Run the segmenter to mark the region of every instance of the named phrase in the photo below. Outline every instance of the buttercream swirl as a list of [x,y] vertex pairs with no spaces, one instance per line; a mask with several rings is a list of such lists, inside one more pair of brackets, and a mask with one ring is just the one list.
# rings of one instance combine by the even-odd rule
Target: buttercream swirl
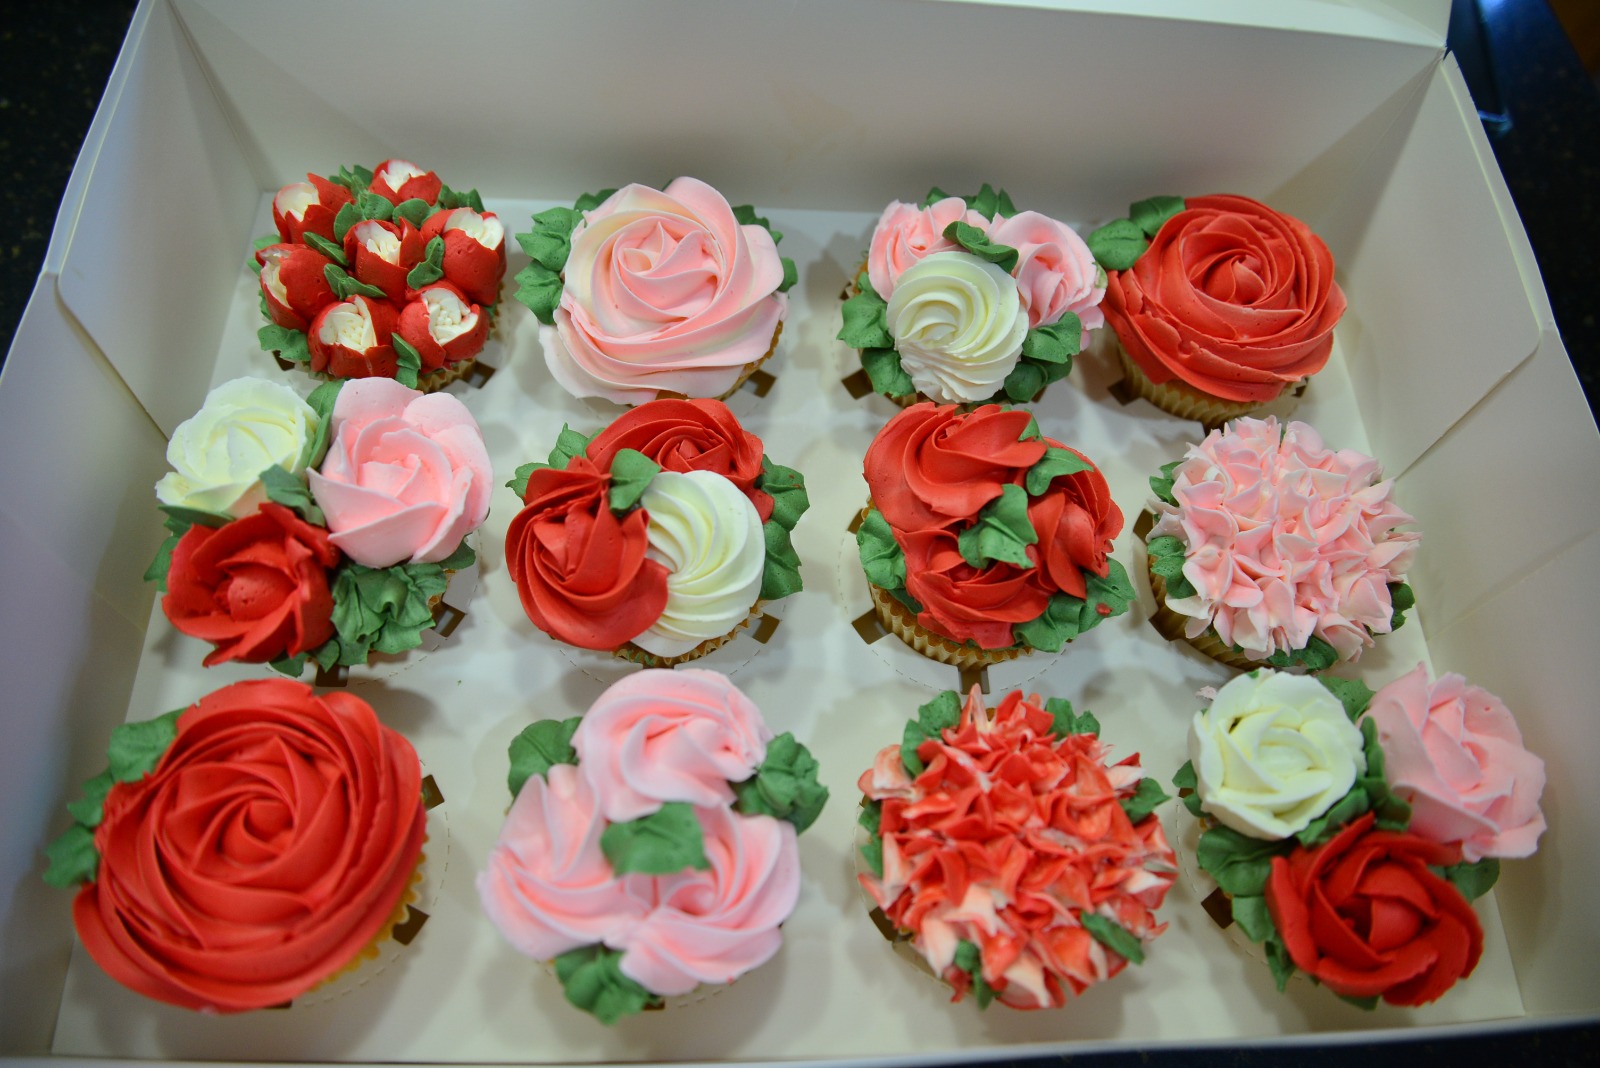
[[1043,457],[1047,446],[1041,438],[1021,440],[1033,417],[1026,412],[988,404],[965,414],[957,406],[922,403],[901,411],[882,428],[867,449],[863,469],[874,504],[894,528],[906,532],[969,519]]
[[948,400],[977,402],[994,395],[1016,364],[1030,323],[1015,280],[1003,269],[965,252],[941,252],[924,257],[901,274],[887,305],[886,324],[900,357],[901,365],[921,393]]
[[157,500],[166,505],[240,517],[252,514],[266,498],[259,475],[275,465],[296,476],[303,472],[310,458],[310,450],[320,421],[315,411],[291,389],[280,383],[247,377],[231,380],[210,391],[198,412],[175,428],[165,454],[172,469],[155,486]]
[[899,201],[890,202],[880,217],[871,237],[867,261],[869,279],[875,292],[886,301],[892,296],[900,276],[914,264],[934,253],[960,250],[960,246],[943,235],[950,223],[959,222],[982,229],[989,223],[981,214],[969,209],[961,197],[945,197],[925,208]]

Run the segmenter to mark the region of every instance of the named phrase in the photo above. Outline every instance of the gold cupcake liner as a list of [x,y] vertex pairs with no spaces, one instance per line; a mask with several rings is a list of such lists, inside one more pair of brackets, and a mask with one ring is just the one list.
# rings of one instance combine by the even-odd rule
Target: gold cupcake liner
[[478,359],[474,356],[454,364],[448,364],[435,370],[419,375],[417,389],[426,394],[440,390],[452,383],[467,377],[476,366]]
[[762,613],[766,600],[758,598],[746,617],[725,634],[708,639],[686,652],[672,657],[662,657],[649,652],[630,641],[611,651],[614,657],[650,668],[669,668],[701,658],[736,638],[740,631],[747,629]]
[[1268,401],[1241,402],[1229,401],[1211,396],[1174,377],[1165,384],[1156,385],[1132,359],[1119,339],[1114,344],[1125,381],[1135,395],[1148,401],[1169,414],[1201,422],[1208,431],[1221,426],[1230,420],[1256,411],[1267,404],[1274,404],[1286,394],[1297,398],[1304,389],[1304,381],[1287,387],[1278,397]]
[[965,670],[973,670],[1017,659],[1032,650],[1023,647],[1013,646],[996,649],[984,649],[974,644],[954,642],[919,625],[914,614],[887,591],[868,582],[868,587],[879,620],[887,630],[909,647],[924,657]]
[[[775,353],[785,324],[780,319],[774,332],[771,344],[766,352],[758,359],[744,366],[739,376],[730,388],[715,399],[725,401],[741,388]],[[661,393],[657,397],[674,396],[676,394]]]
[[[351,973],[380,956],[382,945],[391,939],[396,929],[408,920],[411,908],[420,898],[418,891],[422,879],[426,856],[425,849],[419,853],[416,865],[406,886],[394,908],[372,939],[349,960],[308,989],[307,993],[318,990]],[[423,845],[428,842],[425,835]]]

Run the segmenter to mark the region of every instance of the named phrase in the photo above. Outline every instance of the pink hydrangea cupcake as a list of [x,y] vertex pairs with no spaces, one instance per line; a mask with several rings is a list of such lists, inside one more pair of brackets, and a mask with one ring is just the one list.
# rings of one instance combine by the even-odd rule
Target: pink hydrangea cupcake
[[748,205],[733,207],[720,192],[697,178],[679,177],[660,190],[637,184],[580,197],[573,208],[558,207],[534,215],[532,232],[515,235],[533,262],[518,274],[518,296],[543,324],[540,342],[553,378],[572,395],[632,404],[665,397],[726,398],[774,354],[787,308],[787,292],[797,279],[793,262],[777,254],[778,233]]
[[538,721],[510,745],[512,806],[477,886],[487,915],[513,949],[552,966],[570,1002],[607,1023],[701,988],[726,985],[769,960],[781,948],[781,926],[796,905],[801,882],[797,836],[818,816],[827,798],[811,754],[788,733],[774,737],[755,705],[721,674],[699,670],[647,669],[613,684],[581,718]]

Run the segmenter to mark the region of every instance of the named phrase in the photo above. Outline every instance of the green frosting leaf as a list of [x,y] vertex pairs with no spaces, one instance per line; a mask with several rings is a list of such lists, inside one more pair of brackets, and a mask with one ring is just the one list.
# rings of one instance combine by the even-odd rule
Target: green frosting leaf
[[1018,441],[1026,441],[1039,439],[1043,436],[1042,431],[1035,417],[1029,412],[1027,425],[1018,437]]
[[376,299],[383,299],[387,296],[381,288],[362,282],[350,275],[338,264],[330,263],[324,267],[324,276],[336,298],[342,301],[348,300],[356,294]]
[[436,564],[440,569],[446,572],[460,571],[472,566],[477,558],[475,550],[464,539],[451,554]]
[[406,285],[412,289],[420,289],[443,278],[442,258],[444,253],[444,241],[442,236],[436,235],[430,239],[425,247],[424,257],[406,275]]
[[103,818],[103,806],[105,797],[116,780],[109,768],[95,777],[86,781],[83,788],[84,796],[78,800],[68,803],[66,807],[77,823],[89,828],[97,827]]
[[1098,736],[1100,729],[1100,725],[1096,717],[1088,710],[1077,714],[1068,698],[1048,698],[1045,703],[1045,710],[1053,716],[1053,731],[1057,737],[1063,739],[1070,735],[1083,734]]
[[692,806],[685,801],[665,802],[656,812],[634,820],[610,824],[601,834],[601,848],[617,876],[629,873],[670,874],[687,869],[708,870],[711,864],[704,851],[703,833]]
[[792,545],[789,532],[776,521],[769,518],[762,526],[766,555],[760,597],[765,600],[778,600],[800,591],[803,587],[800,571],[800,560]]
[[586,449],[592,438],[570,428],[567,424],[563,424],[555,445],[547,458],[547,465],[558,470],[565,470],[573,457],[585,454]]
[[1201,799],[1198,792],[1197,776],[1191,761],[1186,761],[1172,779],[1172,783],[1179,792],[1180,799],[1188,811],[1194,816],[1198,818],[1204,815]]
[[860,359],[874,391],[882,395],[894,397],[911,395],[917,392],[917,388],[909,375],[904,369],[898,352],[892,348],[871,348],[861,350]]
[[1285,991],[1288,982],[1296,970],[1292,957],[1281,937],[1274,928],[1273,932],[1263,943],[1270,972],[1274,979],[1277,990],[1281,993]]
[[546,779],[551,767],[560,764],[577,765],[579,756],[569,742],[581,721],[581,715],[564,720],[540,720],[525,727],[510,744],[508,753],[510,766],[507,782],[512,798],[517,796],[528,779],[536,775]]
[[1067,449],[1049,446],[1042,458],[1027,471],[1024,483],[1027,495],[1036,497],[1045,493],[1055,478],[1080,472],[1093,470],[1095,466]]
[[304,243],[343,268],[349,268],[349,261],[342,248],[338,245],[317,233],[308,230],[301,236]]
[[974,522],[958,535],[958,548],[964,560],[974,568],[984,568],[995,562],[1006,562],[1021,568],[1032,568],[1036,564],[1027,556],[1026,547],[1038,543],[1038,535],[1027,514],[1028,495],[1022,486],[1006,484],[1000,496],[991,501],[980,510]]
[[1120,799],[1120,804],[1131,823],[1136,824],[1149,816],[1155,808],[1171,798],[1161,788],[1155,778],[1147,776],[1141,780],[1133,798]]
[[563,985],[566,998],[571,1004],[591,1014],[608,1026],[627,1016],[662,1003],[662,999],[622,973],[619,965],[623,952],[595,944],[571,950],[556,957],[554,961],[557,976]]
[[797,267],[793,259],[789,257],[780,257],[780,263],[782,270],[782,279],[776,291],[780,293],[787,293],[798,281],[798,272]]
[[1082,332],[1081,320],[1075,313],[1068,311],[1056,323],[1031,327],[1025,336],[1021,352],[1023,357],[1045,363],[1064,365],[1069,372],[1074,358],[1081,350]]
[[342,243],[348,232],[354,225],[362,220],[359,210],[353,202],[347,202],[341,206],[334,219],[333,232],[335,240]]
[[1319,672],[1337,663],[1339,658],[1337,651],[1329,642],[1313,634],[1306,647],[1302,649],[1285,651],[1281,650],[1262,661],[1268,666],[1281,669],[1298,665],[1309,672]]
[[1367,767],[1365,773],[1356,780],[1356,788],[1364,790],[1370,799],[1370,806],[1376,815],[1376,825],[1379,829],[1400,831],[1406,829],[1411,817],[1411,809],[1408,803],[1390,791],[1385,774],[1385,756],[1378,740],[1376,723],[1369,717],[1360,721],[1359,725],[1363,735]]
[[1171,196],[1156,196],[1132,203],[1129,212],[1130,221],[1146,236],[1153,239],[1167,220],[1185,209],[1185,202],[1181,197]]
[[903,550],[893,535],[892,529],[882,514],[875,509],[870,509],[856,533],[860,561],[869,582],[883,589],[893,590],[903,588],[906,582],[906,564]]
[[532,216],[533,229],[529,232],[516,234],[516,239],[530,259],[551,271],[559,273],[563,269],[570,254],[570,240],[572,232],[582,219],[582,214],[575,209],[557,206]]
[[925,765],[917,754],[917,749],[923,741],[939,738],[942,731],[956,726],[959,722],[962,705],[960,697],[953,691],[944,691],[929,702],[919,707],[917,719],[908,721],[904,729],[900,750],[902,764],[913,779],[925,769]]
[[[992,220],[997,213],[1008,216],[1017,214],[1017,209],[1005,190],[995,190],[987,183],[983,183],[978,193],[959,197],[967,204],[968,208],[988,219]],[[935,185],[920,206],[925,208],[953,195],[946,193]]]
[[580,212],[586,212],[598,207],[618,191],[614,187],[582,195],[575,200],[574,207]]
[[838,339],[857,349],[894,349],[894,340],[886,324],[887,303],[874,291],[864,271],[857,281],[858,292],[844,301],[841,307],[843,325],[837,335]]
[[971,990],[980,1009],[986,1009],[996,996],[994,990],[983,977],[982,970],[981,951],[975,943],[962,939],[958,943],[953,962],[956,967],[967,974],[971,981]]
[[[258,252],[265,248],[281,243],[281,238],[276,232],[255,238],[252,243],[253,250]],[[255,262],[253,255],[249,261]],[[258,270],[260,265],[256,264]]]
[[1239,924],[1240,928],[1252,942],[1262,942],[1276,931],[1265,901],[1264,896],[1242,895],[1231,898],[1233,919]]
[[1227,827],[1218,825],[1207,829],[1200,837],[1197,848],[1197,859],[1201,868],[1212,876],[1224,892],[1232,896],[1259,896],[1263,894],[1270,872],[1273,857],[1288,851],[1287,842],[1265,841],[1248,837]]
[[637,450],[625,448],[618,451],[612,461],[610,474],[611,478],[608,501],[611,511],[620,514],[626,512],[636,505],[652,480],[661,470],[660,466]]
[[790,822],[798,833],[803,832],[814,822],[826,803],[830,791],[817,780],[818,763],[806,747],[797,741],[790,732],[785,732],[768,743],[765,759],[751,779],[733,785],[736,811],[748,815],[767,815]]
[[1376,1010],[1380,1000],[1378,994],[1367,997],[1360,997],[1342,994],[1335,994],[1342,1000],[1358,1008],[1368,1011]]
[[1050,381],[1042,365],[1034,361],[1019,360],[1003,381],[1002,390],[1009,400],[1018,403],[1030,402],[1048,385]]
[[45,853],[49,863],[42,879],[50,886],[62,889],[69,888],[79,883],[93,882],[97,874],[99,855],[95,847],[93,831],[76,823],[46,846]]
[[421,198],[412,197],[394,206],[392,216],[396,219],[402,219],[413,227],[420,229],[428,217],[434,213],[434,208]]
[[514,276],[519,285],[515,297],[532,311],[538,320],[545,325],[553,325],[553,313],[560,301],[563,290],[563,283],[559,273],[548,268],[537,262],[531,262]]
[[396,382],[416,390],[422,365],[421,356],[417,349],[404,339],[397,331],[391,334],[391,341],[397,357]]
[[197,525],[217,529],[232,521],[232,516],[221,513],[216,513],[173,505],[158,504],[158,508],[169,517],[169,521],[165,524],[170,531],[180,534],[192,526]]
[[880,828],[881,814],[881,802],[869,801],[862,807],[858,822],[868,833],[868,840],[859,850],[864,861],[875,876],[881,879],[883,875],[882,841]]
[[547,468],[549,464],[535,461],[524,464],[515,469],[513,478],[505,484],[515,492],[519,499],[525,498],[528,482],[532,473],[537,470]]
[[803,476],[798,470],[771,463],[767,457],[762,457],[762,472],[755,482],[756,487],[767,493],[774,500],[770,519],[791,532],[800,518],[809,508],[810,503]]
[[176,738],[178,718],[185,709],[177,709],[150,720],[122,724],[112,731],[108,748],[108,771],[115,781],[126,783],[136,781],[151,772]]
[[325,517],[312,496],[306,481],[273,464],[261,472],[259,479],[269,500],[285,506],[295,511],[301,518],[315,526],[326,526]]
[[1145,235],[1137,224],[1128,219],[1116,219],[1091,232],[1086,242],[1096,261],[1108,271],[1130,269],[1148,247],[1149,243]]
[[1115,922],[1096,913],[1082,912],[1079,917],[1081,924],[1095,940],[1135,965],[1143,964],[1144,959],[1143,944],[1137,937]]
[[1126,613],[1134,598],[1134,590],[1122,565],[1114,559],[1108,559],[1108,573],[1105,579],[1084,571],[1087,599],[1081,599],[1062,592],[1052,595],[1045,612],[1035,620],[1013,626],[1013,636],[1017,642],[1045,651],[1056,652],[1068,641],[1097,626],[1104,620]]
[[1312,848],[1334,836],[1343,826],[1365,814],[1371,806],[1371,800],[1359,782],[1321,815],[1313,820],[1294,837],[1306,848]]
[[362,220],[388,221],[393,217],[394,205],[387,198],[379,194],[368,191],[364,191],[357,194],[354,202]]
[[768,231],[775,243],[781,241],[782,234],[773,230],[769,219],[756,214],[754,207],[748,204],[733,206],[731,210],[737,222],[743,225],[757,225]]
[[372,651],[388,654],[400,653],[421,645],[421,632],[434,625],[429,600],[447,588],[448,580],[439,564],[402,564],[380,570],[346,561],[336,572],[332,590],[335,604],[332,617],[339,646],[337,662],[349,666],[364,663]]
[[317,413],[318,419],[317,427],[308,452],[307,467],[318,468],[324,458],[332,436],[332,412],[345,380],[335,379],[319,384],[307,398],[307,404]]
[[993,242],[984,231],[968,223],[957,220],[947,225],[943,232],[943,236],[978,258],[996,265],[1009,274],[1014,270],[1019,258],[1019,251],[1013,247]]
[[1490,857],[1474,863],[1465,862],[1443,869],[1443,876],[1460,891],[1467,900],[1475,900],[1492,889],[1498,879],[1500,872],[1500,863],[1498,859]]
[[1188,551],[1180,539],[1169,534],[1150,539],[1146,546],[1149,559],[1149,570],[1165,580],[1168,599],[1178,599],[1195,596],[1196,590],[1183,573],[1183,567]]
[[857,823],[873,836],[880,836],[882,802],[878,801],[865,799],[859,810]]
[[308,363],[311,359],[306,335],[300,331],[274,324],[269,324],[260,328],[257,333],[258,342],[263,350],[275,353],[285,361],[297,363]]
[[1346,713],[1353,722],[1358,721],[1361,715],[1369,706],[1375,692],[1358,679],[1351,680],[1319,675],[1317,681],[1332,694],[1341,701]]
[[356,196],[364,193],[373,180],[373,172],[364,166],[358,165],[347,167],[341,165],[339,172],[335,175],[327,175],[328,180],[344,186]]
[[476,189],[461,191],[454,190],[446,184],[441,183],[441,189],[437,200],[438,208],[447,210],[462,207],[468,207],[480,213],[484,212],[484,205]]
[[1152,490],[1159,499],[1170,505],[1176,506],[1177,502],[1173,492],[1175,483],[1174,472],[1185,461],[1178,459],[1160,467],[1162,473],[1161,477],[1152,477],[1148,480]]
[[1407,583],[1395,583],[1388,586],[1391,597],[1392,611],[1390,623],[1391,631],[1397,630],[1406,622],[1406,612],[1415,607],[1415,599],[1414,592]]

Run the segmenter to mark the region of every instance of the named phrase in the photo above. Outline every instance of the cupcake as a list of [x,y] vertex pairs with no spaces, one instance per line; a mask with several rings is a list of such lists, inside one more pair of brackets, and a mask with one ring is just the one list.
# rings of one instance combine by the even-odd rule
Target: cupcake
[[109,769],[86,784],[84,797],[68,807],[76,823],[49,847],[46,881],[58,887],[79,886],[72,909],[77,933],[96,964],[119,983],[146,997],[200,1012],[233,1013],[283,1005],[375,953],[407,913],[423,854],[425,815],[418,758],[406,739],[380,724],[370,705],[347,693],[315,694],[308,686],[282,678],[238,682],[209,694],[190,707],[113,731]]
[[697,178],[679,177],[660,190],[637,184],[580,197],[573,208],[556,207],[533,216],[533,231],[516,235],[533,262],[518,274],[518,297],[541,321],[540,342],[553,378],[575,397],[601,397],[627,406],[662,397],[727,398],[774,354],[787,307],[787,292],[797,279],[794,263],[777,252],[780,235],[748,205],[732,207],[721,193]]
[[157,483],[156,492],[170,534],[145,576],[163,589],[162,610],[177,631],[213,644],[204,666],[233,661],[267,664],[295,676],[311,658],[324,670],[365,663],[371,653],[398,653],[419,646],[452,572],[471,566],[476,555],[465,539],[486,517],[493,473],[478,426],[460,400],[444,394],[425,395],[386,378],[327,383],[305,400],[281,383],[243,377],[211,391],[200,411],[175,430],[166,454],[173,469]]
[[389,159],[373,170],[358,166],[325,178],[312,174],[279,190],[272,203],[277,236],[259,240],[252,265],[259,275],[263,313],[271,323],[259,331],[260,345],[285,363],[302,365],[320,376],[337,379],[380,377],[431,392],[468,373],[484,346],[494,318],[507,261],[503,226],[473,189],[461,194],[444,185],[436,174],[403,160]]
[[1167,797],[1140,769],[1137,753],[1110,766],[1092,714],[1075,714],[1069,701],[1011,692],[989,710],[974,686],[964,705],[954,691],[943,692],[906,724],[903,742],[885,747],[862,777],[864,845],[858,850],[859,883],[883,917],[880,927],[896,944],[909,946],[928,971],[951,986],[954,1002],[971,993],[983,1008],[993,999],[1017,1009],[1059,1008],[1068,998],[1144,959],[1144,948],[1166,928],[1154,915],[1175,878],[1176,860],[1153,809]]
[[1221,919],[1261,946],[1280,992],[1297,969],[1356,1005],[1418,1006],[1434,1001],[1473,971],[1482,953],[1483,933],[1470,901],[1493,887],[1501,858],[1531,855],[1546,824],[1538,806],[1545,779],[1543,763],[1524,749],[1514,719],[1499,699],[1451,674],[1431,684],[1422,665],[1374,693],[1359,681],[1308,677],[1263,670],[1232,679],[1191,722],[1188,761],[1173,780],[1190,812],[1201,821],[1196,860],[1226,900]]
[[760,439],[745,430],[721,401],[669,399],[646,402],[627,412],[590,439],[564,426],[547,462],[521,466],[509,485],[524,502],[506,533],[507,568],[530,620],[554,639],[580,648],[604,651],[655,668],[697,659],[728,641],[767,603],[802,589],[798,560],[789,535],[810,504],[801,473],[769,462]]
[[1405,578],[1421,534],[1397,529],[1415,521],[1392,501],[1392,482],[1381,481],[1378,462],[1352,450],[1334,451],[1305,423],[1292,422],[1281,428],[1275,418],[1241,418],[1213,432],[1150,480],[1157,499],[1154,525],[1146,538],[1149,574],[1156,604],[1151,623],[1169,640],[1183,639],[1218,662],[1244,669],[1263,665],[1316,671],[1358,658],[1375,637],[1398,628],[1415,601]]
[[613,684],[581,718],[536,721],[511,743],[509,784],[514,800],[477,886],[485,911],[509,944],[521,953],[551,965],[570,1002],[607,1023],[705,987],[721,987],[769,960],[781,948],[781,927],[798,901],[800,874],[797,836],[813,822],[828,798],[810,753],[788,733],[774,737],[755,705],[721,674],[695,669],[676,671],[646,669]]
[[1134,594],[1125,570],[1108,555],[1124,520],[1100,471],[1083,454],[1043,436],[1029,413],[988,404],[971,411],[924,402],[898,413],[879,433],[866,453],[864,470],[871,497],[856,534],[860,558],[880,622],[906,644],[931,659],[969,669],[1011,659],[1035,649],[1054,651],[1107,618],[1126,612]]
[[1018,212],[1007,194],[984,184],[976,196],[951,197],[935,187],[919,205],[895,201],[885,209],[874,229],[866,261],[846,293],[839,339],[856,348],[872,389],[906,406],[921,400],[970,405],[992,401],[1028,402],[1071,371],[1073,358],[1104,319],[1099,306],[1105,291],[1105,276],[1085,243],[1068,225],[1033,211]]
[[1244,196],[1215,195],[1192,198],[1156,197],[1130,205],[1130,218],[1118,219],[1091,233],[1088,244],[1109,271],[1103,313],[1116,337],[1126,380],[1134,392],[1167,412],[1214,426],[1258,408],[1323,368],[1331,352],[1334,328],[1346,308],[1345,296],[1334,280],[1334,261],[1326,245],[1302,222]]

